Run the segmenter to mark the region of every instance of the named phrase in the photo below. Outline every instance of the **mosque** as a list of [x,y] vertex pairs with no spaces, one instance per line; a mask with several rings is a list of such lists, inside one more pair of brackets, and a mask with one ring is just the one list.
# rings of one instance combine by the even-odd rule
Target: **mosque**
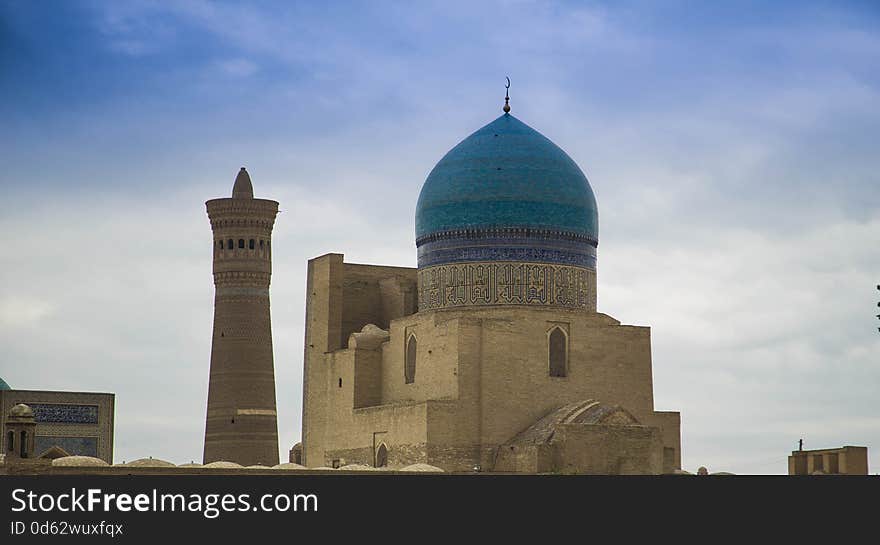
[[302,442],[293,448],[290,459],[310,467],[358,465],[398,467],[418,462],[449,471],[497,471],[530,473],[669,474],[681,468],[680,413],[654,410],[650,328],[628,325],[596,310],[598,211],[592,188],[580,168],[559,146],[512,115],[506,99],[504,113],[457,144],[433,168],[422,187],[414,215],[418,268],[346,263],[342,254],[327,254],[308,261]]
[[[279,202],[255,198],[250,176],[243,167],[236,176],[231,197],[205,202],[213,233],[214,317],[203,462],[177,465],[151,457],[113,464],[114,393],[14,390],[0,377],[0,474],[230,474],[311,471],[466,472],[622,474],[689,474],[681,469],[680,413],[654,410],[650,328],[628,325],[597,311],[598,208],[592,188],[578,165],[550,140],[512,115],[506,98],[502,115],[461,141],[436,164],[423,185],[415,210],[416,268],[346,263],[342,254],[327,254],[308,261],[301,441],[291,449],[289,462],[279,463],[269,291],[272,253],[271,237]],[[788,474],[868,474],[866,447],[792,451]]]
[[[578,165],[552,141],[513,116],[506,99],[503,114],[461,141],[436,164],[422,187],[414,215],[418,268],[346,263],[342,254],[328,254],[309,260],[307,271],[302,421],[302,443],[295,445],[288,464],[279,464],[269,292],[272,250],[271,237],[279,202],[255,198],[251,179],[244,167],[238,172],[231,196],[205,202],[213,233],[214,318],[203,463],[179,466],[149,457],[112,467],[112,394],[57,393],[68,397],[41,397],[32,392],[0,391],[9,438],[4,446],[10,460],[56,458],[48,467],[86,465],[86,470],[187,472],[322,468],[534,473],[651,474],[681,472],[680,413],[654,410],[650,328],[623,324],[597,310],[598,207],[590,184]],[[45,420],[56,413],[68,419],[85,415],[93,428]]]

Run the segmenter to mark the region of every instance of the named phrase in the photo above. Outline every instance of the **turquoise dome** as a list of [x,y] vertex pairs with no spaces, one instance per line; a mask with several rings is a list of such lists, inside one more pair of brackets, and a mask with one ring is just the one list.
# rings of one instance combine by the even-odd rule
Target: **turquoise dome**
[[1,377],[0,380],[0,390],[11,390],[11,388]]
[[587,179],[575,162],[560,148],[543,135],[509,114],[504,114],[469,136],[448,152],[430,172],[419,196],[415,220],[417,245],[428,236],[452,231],[494,229],[525,229],[568,234],[591,242],[594,248],[598,240],[598,215],[595,197]]

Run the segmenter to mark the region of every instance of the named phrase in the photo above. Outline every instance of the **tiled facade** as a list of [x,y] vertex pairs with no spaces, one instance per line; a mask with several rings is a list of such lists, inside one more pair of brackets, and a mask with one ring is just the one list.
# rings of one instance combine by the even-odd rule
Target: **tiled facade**
[[591,269],[561,265],[533,263],[480,262],[448,264],[419,269],[418,278],[419,310],[426,310],[467,306],[517,305],[535,305],[596,310],[596,280],[595,271]]
[[505,261],[560,264],[595,269],[597,241],[575,233],[547,230],[508,228],[498,229],[474,229],[436,233],[417,240],[418,256],[418,264],[420,268],[449,263],[483,261]]
[[[5,415],[15,404],[24,403],[33,409],[36,424],[35,454],[39,455],[53,446],[59,446],[71,455],[84,455],[102,459],[111,464],[113,460],[114,411],[115,395],[108,393],[66,392],[52,391],[21,390],[0,390],[0,407]],[[4,425],[0,420],[0,437],[6,437]]]

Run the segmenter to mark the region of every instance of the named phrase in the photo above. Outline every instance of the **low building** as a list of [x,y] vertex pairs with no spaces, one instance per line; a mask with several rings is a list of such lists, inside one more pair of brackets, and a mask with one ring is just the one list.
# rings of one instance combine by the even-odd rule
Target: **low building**
[[[25,404],[32,410],[35,424],[32,453],[36,458],[54,448],[60,448],[67,454],[95,457],[112,464],[113,458],[114,407],[115,395],[110,393],[22,390],[12,389],[0,378],[0,414],[7,416],[15,405]],[[10,440],[5,419],[0,419],[0,435],[3,445],[3,454],[16,447]]]
[[844,446],[839,448],[810,450],[801,450],[793,451],[788,459],[789,475],[839,474],[852,475],[868,475],[868,462],[867,447],[855,446]]

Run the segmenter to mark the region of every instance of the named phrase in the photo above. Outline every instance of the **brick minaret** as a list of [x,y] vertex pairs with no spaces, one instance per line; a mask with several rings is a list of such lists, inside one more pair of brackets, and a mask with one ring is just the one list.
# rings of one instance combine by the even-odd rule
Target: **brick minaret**
[[236,178],[231,198],[212,199],[205,203],[213,232],[213,271],[215,287],[215,308],[204,448],[204,464],[223,459],[247,466],[258,464],[271,466],[279,463],[277,429],[275,386],[269,298],[271,267],[271,234],[278,208],[278,201],[253,198],[253,188],[247,171],[242,167]]

